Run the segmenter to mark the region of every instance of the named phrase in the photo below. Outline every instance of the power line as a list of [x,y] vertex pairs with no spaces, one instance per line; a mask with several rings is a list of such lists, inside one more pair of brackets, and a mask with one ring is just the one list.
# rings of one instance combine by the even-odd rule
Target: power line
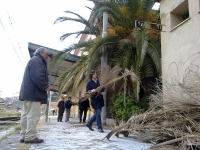
[[[26,61],[23,53],[13,25],[10,16],[9,17],[10,24],[12,28],[20,51],[21,51],[24,62],[26,63]],[[8,12],[7,12],[8,13]],[[9,15],[9,14],[8,15]]]
[[[11,20],[11,18],[8,11],[6,4],[4,1],[5,0],[3,0],[4,4],[8,17],[10,25],[13,31],[15,38],[16,43],[17,41],[18,48],[22,55],[23,59],[26,65],[26,60],[23,53],[18,39],[14,28],[13,24]],[[13,48],[17,54],[19,59],[20,59],[20,63],[21,62],[23,61],[21,60],[15,47],[11,41],[11,43]],[[4,28],[5,33],[6,31],[4,26]]]
[[26,61],[24,57],[23,53],[21,49],[21,46],[20,45],[17,37],[16,34],[14,27],[9,14],[6,4],[4,1],[5,0],[3,0],[6,10],[10,23],[11,27],[12,27],[15,37],[19,47],[20,52],[21,50],[22,56],[23,57],[25,64],[26,62]]
[[15,32],[14,27],[11,21],[11,25],[13,29],[15,35],[15,39],[16,38],[19,51],[21,51],[24,62],[26,63],[26,60],[23,53],[19,42]]
[[[23,67],[24,65],[21,60],[17,52],[17,51],[14,46],[12,42],[11,41],[11,40],[8,35],[7,35],[10,42],[12,46],[12,47],[17,55],[17,56],[19,59],[22,65]],[[0,23],[5,33],[7,34],[7,32],[0,18]]]

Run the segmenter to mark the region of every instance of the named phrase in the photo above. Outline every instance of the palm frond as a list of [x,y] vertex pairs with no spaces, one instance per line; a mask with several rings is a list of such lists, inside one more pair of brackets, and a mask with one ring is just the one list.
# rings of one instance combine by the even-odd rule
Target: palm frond
[[160,52],[160,48],[158,47],[154,47],[154,45],[150,43],[149,44],[148,52],[146,52],[150,55],[152,62],[153,64],[154,62],[155,67],[157,71],[156,71],[158,74],[159,76],[161,73],[161,58],[159,52]]
[[110,80],[114,78],[117,78],[122,70],[123,69],[118,66],[113,66],[115,67],[111,69],[109,65],[105,65],[107,66],[102,66],[101,75],[99,77],[100,83],[104,85],[105,84]]
[[79,19],[68,17],[62,16],[64,17],[58,17],[54,22],[54,24],[66,21],[72,21],[79,22],[84,24],[88,24],[88,21],[84,18],[78,14],[74,12],[70,11],[63,11],[66,13],[72,14],[78,17]]
[[61,36],[60,39],[62,41],[71,35],[76,34],[77,34],[77,37],[82,34],[89,34],[93,35],[98,36],[100,35],[100,31],[99,28],[92,23],[91,23],[80,15],[71,11],[65,11],[65,13],[73,14],[74,15],[78,17],[79,18],[73,18],[64,16],[62,17],[58,17],[54,22],[54,24],[59,23],[66,21],[72,21],[77,22],[83,24],[88,28],[87,31],[80,31],[69,33],[67,33]]
[[81,68],[83,69],[79,70],[79,72],[77,72],[73,86],[73,91],[72,89],[73,93],[74,93],[77,91],[78,87],[82,82],[85,78],[85,68]]
[[148,55],[147,55],[142,66],[141,67],[140,72],[142,72],[141,77],[140,75],[141,80],[147,77],[153,77],[157,75],[158,73],[154,64],[152,61],[151,57]]
[[68,47],[69,48],[64,49],[61,51],[60,51],[53,55],[52,64],[53,68],[55,68],[59,66],[62,62],[63,61],[64,61],[66,57],[69,53],[75,49],[79,48],[83,48],[89,46],[94,42],[90,40],[89,41],[83,42],[81,42],[77,44],[73,44]]
[[92,11],[92,8],[91,7],[85,6],[87,8]]
[[115,45],[114,44],[118,43],[118,42],[120,39],[120,37],[116,35],[112,36],[109,36],[102,38],[97,39],[92,48],[91,47],[91,51],[97,50],[103,46],[111,45]]
[[148,45],[148,37],[147,30],[143,29],[145,30],[134,30],[134,34],[136,39],[136,43],[137,55],[137,64],[139,68],[142,66],[146,53]]
[[120,38],[118,37],[120,36],[108,36],[104,38],[101,38],[97,39],[93,45],[88,50],[88,60],[90,60],[89,68],[92,69],[95,64],[100,61],[100,57],[105,53],[107,52],[107,49],[105,49],[104,53],[101,48],[104,46],[111,45],[115,45]]
[[82,30],[84,31],[80,31],[69,33],[64,34],[60,37],[60,41],[63,41],[67,38],[72,35],[77,34],[76,38],[79,38],[77,37],[83,34],[85,34],[96,35],[97,33],[90,30]]
[[74,12],[66,10],[66,11],[63,12],[67,13],[72,14],[76,16],[82,20],[86,21],[87,23],[87,20],[85,18],[78,14]]
[[96,4],[94,8],[93,8],[91,20],[93,23],[96,18],[99,18],[100,15],[104,13],[102,12],[107,12],[107,13],[115,18],[121,19],[119,16],[118,12],[119,12],[118,8],[118,4],[114,2],[106,1]]
[[[133,72],[128,70],[127,68],[124,73],[120,76],[115,78],[113,78],[109,80],[106,80],[108,81],[104,84],[100,86],[96,89],[99,94],[103,88],[107,88],[113,84],[114,83],[122,79],[127,76],[130,76],[131,75],[133,79],[133,82],[138,82],[139,80],[139,79]],[[85,95],[81,97],[80,96],[80,101],[83,101],[92,96],[94,93],[88,92],[87,92],[83,94]]]
[[59,82],[60,87],[59,92],[62,93],[64,91],[70,92],[71,94],[75,93],[78,87],[81,83],[83,81],[86,79],[86,73],[88,61],[86,56],[82,56],[81,58],[82,59],[78,61],[64,72],[57,80],[56,82]]
[[63,52],[65,51],[59,51],[61,52],[57,52],[57,53],[53,55],[52,63],[52,67],[55,68],[56,68],[60,65],[63,60],[64,62],[65,57],[66,59],[67,53]]

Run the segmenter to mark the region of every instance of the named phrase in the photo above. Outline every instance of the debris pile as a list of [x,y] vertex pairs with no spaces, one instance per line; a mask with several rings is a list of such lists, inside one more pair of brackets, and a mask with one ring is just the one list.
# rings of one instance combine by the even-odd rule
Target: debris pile
[[150,109],[146,112],[142,114],[136,116],[132,116],[125,124],[115,129],[109,133],[105,138],[109,139],[113,135],[119,132],[126,130],[135,135],[137,139],[142,141],[149,142],[156,144],[152,147],[154,148],[170,144],[179,145],[183,149],[192,148],[200,148],[200,79],[200,74],[192,72],[184,78],[182,83],[174,82],[175,83],[163,82],[163,89],[159,88],[159,85],[155,90],[155,94],[150,97]]

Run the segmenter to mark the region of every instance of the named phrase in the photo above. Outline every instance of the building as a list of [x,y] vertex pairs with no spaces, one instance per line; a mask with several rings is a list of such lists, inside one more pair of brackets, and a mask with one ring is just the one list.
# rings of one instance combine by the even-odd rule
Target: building
[[160,3],[160,14],[162,26],[161,40],[162,58],[162,73],[163,79],[167,79],[171,81],[175,80],[182,83],[184,78],[190,69],[198,70],[200,63],[200,5],[200,0],[155,0]]

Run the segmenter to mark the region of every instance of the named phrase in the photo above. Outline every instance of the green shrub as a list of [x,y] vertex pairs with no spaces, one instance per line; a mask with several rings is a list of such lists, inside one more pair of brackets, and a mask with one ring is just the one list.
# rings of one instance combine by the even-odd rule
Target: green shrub
[[112,102],[112,107],[111,111],[115,114],[117,123],[119,123],[119,121],[124,120],[122,121],[126,121],[133,115],[135,115],[140,113],[148,109],[149,105],[145,98],[144,98],[137,102],[134,97],[130,97],[126,96],[124,102],[124,94],[122,93],[118,94],[120,95],[116,95],[111,98],[113,103]]

